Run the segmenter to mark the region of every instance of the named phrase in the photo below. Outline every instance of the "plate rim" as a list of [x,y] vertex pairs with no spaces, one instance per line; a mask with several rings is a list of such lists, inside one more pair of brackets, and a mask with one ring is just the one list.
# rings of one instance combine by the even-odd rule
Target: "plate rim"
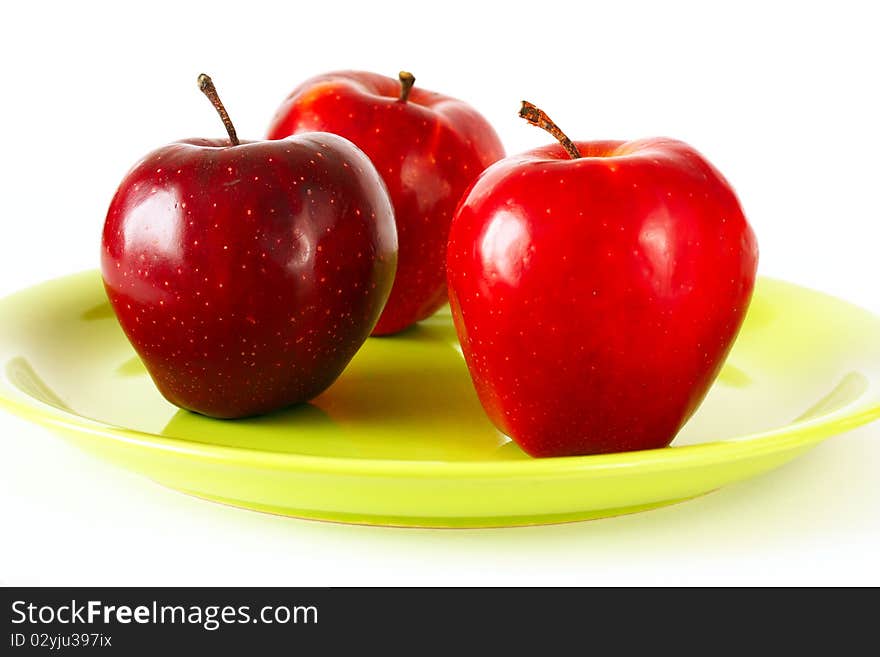
[[[806,420],[793,422],[778,428],[704,443],[595,455],[476,461],[458,461],[346,457],[280,452],[221,445],[171,437],[106,423],[59,408],[27,394],[9,382],[4,368],[0,373],[0,406],[24,419],[45,426],[185,457],[210,460],[254,467],[336,475],[348,474],[401,477],[459,477],[463,474],[488,478],[559,476],[615,476],[629,470],[638,470],[639,474],[674,469],[685,469],[723,463],[733,459],[749,459],[808,446],[829,436],[845,432],[880,418],[880,399],[877,382],[872,379],[863,395],[828,413]],[[82,284],[78,279],[101,276],[99,270],[89,269],[41,282],[0,299],[0,309],[14,307],[42,290],[67,282]],[[880,326],[880,317],[857,305],[826,293],[773,277],[759,276],[760,280],[790,286],[849,306]]]

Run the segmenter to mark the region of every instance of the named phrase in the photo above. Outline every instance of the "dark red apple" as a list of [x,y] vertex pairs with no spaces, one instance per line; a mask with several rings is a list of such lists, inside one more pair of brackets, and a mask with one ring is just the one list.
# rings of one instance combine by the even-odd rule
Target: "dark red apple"
[[211,416],[229,418],[258,414],[308,400],[330,386],[369,335],[391,290],[397,251],[392,205],[379,175],[367,157],[350,142],[336,135],[315,132],[279,141],[239,142],[207,76],[200,76],[200,86],[211,97],[228,127],[230,139],[189,139],[173,143],[147,154],[124,178],[109,207],[102,240],[102,272],[109,299],[123,329],[164,397],[178,406]]
[[445,252],[451,218],[464,192],[482,170],[505,155],[503,147],[492,127],[479,113],[464,102],[416,87],[412,75],[402,71],[399,80],[369,72],[343,71],[316,76],[297,87],[283,103],[271,123],[268,136],[275,139],[298,133],[318,130],[338,134],[352,141],[370,157],[385,181],[394,206],[399,245],[398,268],[392,292],[373,334],[378,335],[395,333],[432,314],[446,302]]
[[452,223],[447,256],[451,308],[463,351],[480,400],[493,423],[532,456],[564,456],[666,447],[702,400],[719,371],[744,319],[755,281],[758,245],[733,190],[723,176],[689,145],[670,139],[571,143],[539,109],[525,102],[522,116],[554,133],[562,142],[502,160],[483,173],[462,202]]

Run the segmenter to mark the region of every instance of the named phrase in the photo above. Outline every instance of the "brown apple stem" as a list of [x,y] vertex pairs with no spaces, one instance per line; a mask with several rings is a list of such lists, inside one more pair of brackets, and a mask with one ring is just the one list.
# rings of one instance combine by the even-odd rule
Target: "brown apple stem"
[[399,98],[400,102],[407,102],[411,90],[415,82],[415,76],[411,73],[407,71],[400,71],[399,78],[401,86]]
[[208,98],[218,113],[226,129],[232,145],[236,146],[240,144],[236,131],[223,104],[220,99],[213,82],[207,74],[201,73],[198,78],[198,84],[199,88]]
[[577,147],[548,116],[544,111],[524,99],[518,116],[525,119],[531,124],[541,128],[550,133],[553,137],[557,139],[572,159],[577,159],[582,157]]

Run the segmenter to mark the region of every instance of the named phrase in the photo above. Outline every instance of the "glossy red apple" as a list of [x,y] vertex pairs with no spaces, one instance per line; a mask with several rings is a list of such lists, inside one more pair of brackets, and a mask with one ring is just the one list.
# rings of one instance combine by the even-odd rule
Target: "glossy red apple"
[[464,192],[482,170],[505,155],[495,131],[480,114],[464,102],[416,87],[412,75],[402,71],[400,81],[370,72],[344,71],[317,76],[297,87],[284,102],[273,119],[268,135],[272,140],[307,131],[319,130],[338,134],[352,141],[370,157],[385,181],[394,206],[399,245],[398,268],[392,292],[373,334],[378,335],[395,333],[432,314],[446,302],[445,252],[451,218]]
[[757,267],[757,243],[733,190],[720,173],[689,145],[669,139],[571,143],[541,111],[525,102],[522,115],[557,135],[562,142],[502,160],[481,175],[459,207],[450,231],[448,270],[451,308],[466,360],[482,405],[495,425],[533,456],[561,456],[656,448],[668,445],[701,401],[719,371],[741,325],[752,293]]
[[178,406],[215,417],[229,418],[260,414],[312,398],[330,385],[366,339],[378,318],[393,281],[397,248],[392,206],[379,175],[367,157],[350,142],[333,134],[313,133],[279,141],[239,142],[207,75],[199,83],[215,103],[229,130],[230,139],[189,139],[167,145],[145,156],[124,178],[109,207],[102,240],[102,272],[109,299],[123,329],[164,397]]

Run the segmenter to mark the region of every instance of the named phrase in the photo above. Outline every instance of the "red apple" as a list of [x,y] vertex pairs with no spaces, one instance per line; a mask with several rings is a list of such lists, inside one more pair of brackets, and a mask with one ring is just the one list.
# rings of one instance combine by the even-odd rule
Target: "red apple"
[[526,102],[521,115],[555,134],[562,142],[502,160],[481,175],[462,202],[452,223],[447,256],[451,308],[463,351],[480,400],[493,423],[532,456],[561,456],[656,448],[668,445],[702,400],[719,371],[741,325],[752,293],[757,267],[757,242],[730,184],[696,150],[681,142],[665,138],[571,143],[541,111]]
[[467,188],[482,170],[505,155],[495,131],[480,114],[464,102],[413,86],[414,77],[403,71],[399,80],[368,72],[345,71],[316,76],[297,87],[284,102],[273,119],[267,136],[274,139],[312,130],[328,131],[350,139],[370,157],[384,179],[393,202],[400,250],[396,277],[389,300],[373,332],[378,335],[395,333],[432,314],[447,301],[445,259],[449,225],[456,206]]
[[164,397],[178,406],[211,416],[227,418],[259,414],[310,399],[328,387],[338,376],[374,327],[392,286],[397,252],[392,206],[379,175],[367,157],[350,142],[333,134],[311,133],[280,141],[239,142],[207,76],[200,76],[200,86],[211,97],[228,127],[230,139],[187,139],[159,148],[142,159],[124,178],[109,207],[102,240],[102,272],[109,299],[123,329]]

